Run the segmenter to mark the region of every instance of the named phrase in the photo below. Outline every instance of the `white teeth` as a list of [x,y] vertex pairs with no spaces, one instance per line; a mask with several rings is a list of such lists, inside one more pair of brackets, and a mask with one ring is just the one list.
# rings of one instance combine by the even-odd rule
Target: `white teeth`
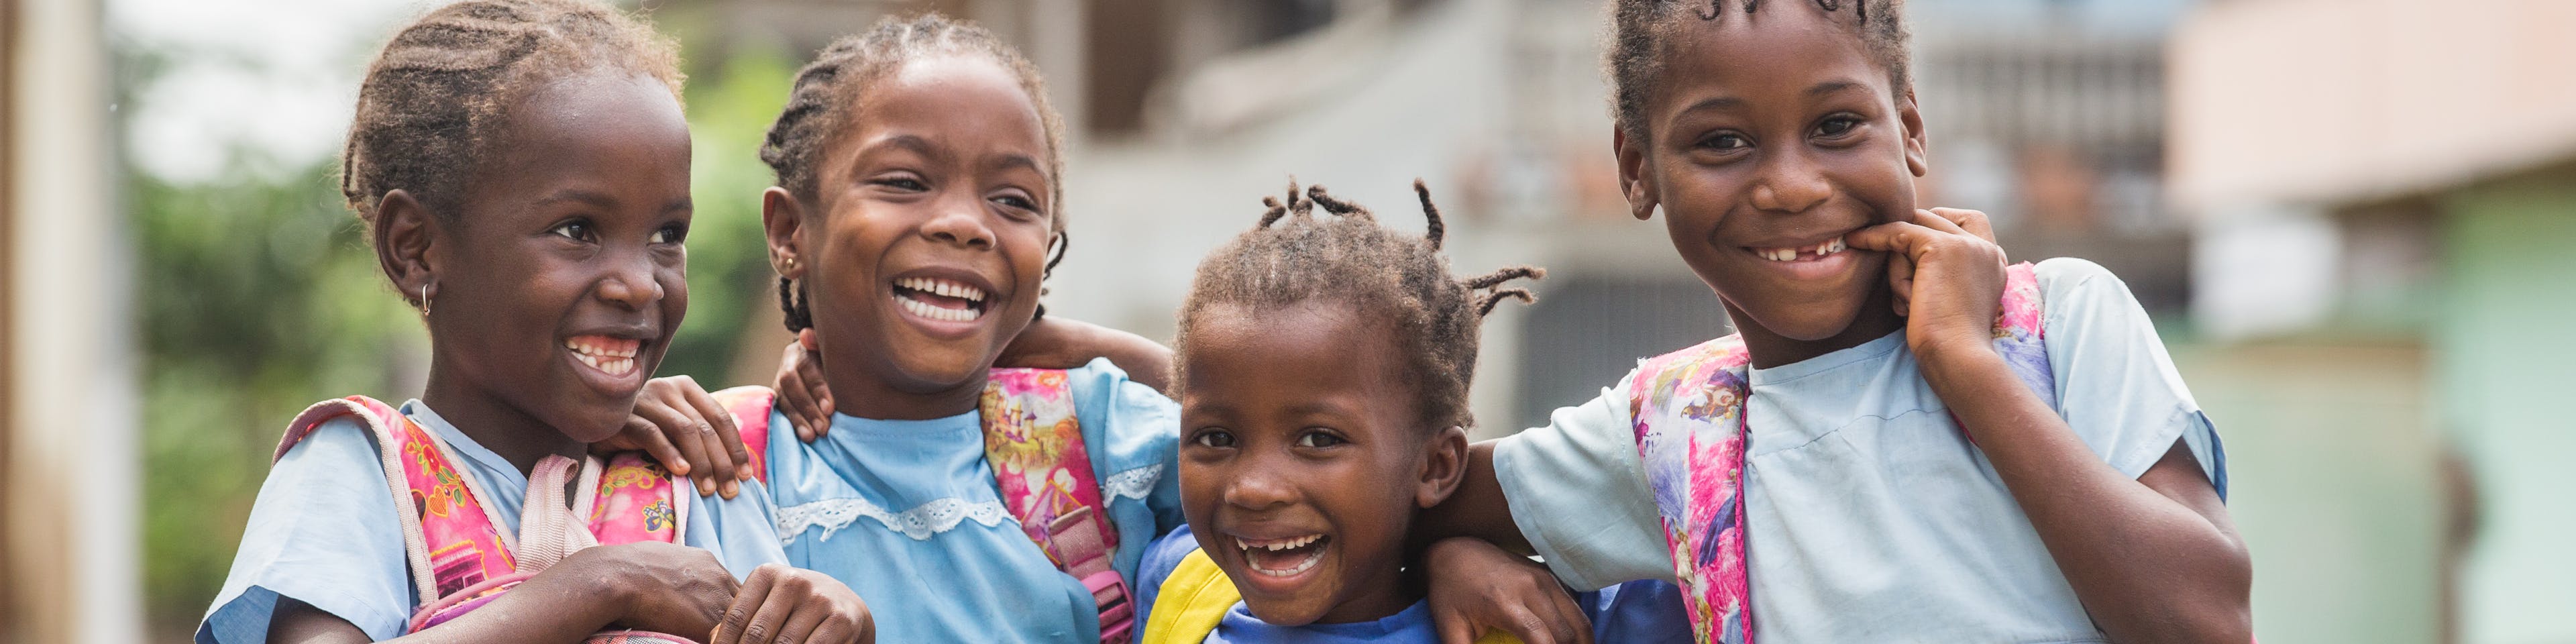
[[898,296],[897,299],[905,310],[919,316],[933,320],[962,322],[976,320],[982,313],[971,308],[953,309],[938,307],[910,298]]
[[895,284],[903,288],[948,297],[964,299],[974,302],[981,302],[984,298],[984,292],[973,286],[956,282],[931,278],[916,277],[899,279]]
[[1247,551],[1257,549],[1269,551],[1278,551],[1299,548],[1309,545],[1320,539],[1322,535],[1316,534],[1282,540],[1265,544],[1254,544],[1241,538],[1236,538],[1237,544],[1240,548]]

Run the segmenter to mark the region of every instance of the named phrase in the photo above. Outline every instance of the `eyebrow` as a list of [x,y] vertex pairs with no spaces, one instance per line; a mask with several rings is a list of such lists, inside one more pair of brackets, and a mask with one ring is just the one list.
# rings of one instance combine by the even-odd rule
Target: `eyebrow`
[[615,208],[617,201],[606,194],[575,188],[559,190],[540,199],[536,203],[541,206],[568,201],[577,202],[603,209]]
[[1024,169],[1044,175],[1045,170],[1034,157],[1021,154],[1005,154],[992,161],[990,165],[996,169]]
[[880,145],[894,147],[936,160],[944,157],[940,150],[926,139],[917,135],[907,134],[899,134],[887,138],[881,141]]
[[1839,79],[1822,82],[1809,88],[1805,93],[1810,97],[1816,97],[1862,87],[1860,82],[1847,79]]

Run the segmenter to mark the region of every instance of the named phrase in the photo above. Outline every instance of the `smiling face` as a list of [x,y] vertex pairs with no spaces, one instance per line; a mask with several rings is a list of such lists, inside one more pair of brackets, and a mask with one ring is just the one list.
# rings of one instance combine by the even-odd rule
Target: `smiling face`
[[1888,70],[1874,62],[1847,15],[1826,13],[1798,3],[1753,14],[1730,12],[1715,21],[1676,17],[1664,39],[1660,74],[1640,116],[1644,136],[1620,135],[1619,155],[1632,206],[1642,219],[1661,206],[1672,242],[1691,269],[1720,294],[1759,355],[1764,335],[1795,343],[1854,344],[1902,327],[1886,304],[1885,253],[1846,248],[1842,235],[1914,212],[1913,178],[1924,172],[1922,124],[1908,92],[1893,90]]
[[953,55],[911,60],[864,84],[841,129],[825,146],[811,209],[776,188],[770,192],[772,253],[809,294],[826,379],[847,412],[872,418],[936,418],[970,410],[994,358],[1032,319],[1040,290],[1044,256],[1053,235],[1047,136],[1037,109],[1010,70],[987,56]]
[[689,187],[690,141],[685,120],[669,86],[649,76],[600,71],[536,86],[507,111],[510,119],[489,162],[477,170],[456,217],[444,220],[428,250],[436,281],[428,319],[434,346],[431,403],[464,426],[485,427],[528,420],[559,431],[564,439],[587,443],[607,438],[623,425],[645,380],[653,373],[687,307],[684,239],[692,214]]
[[1272,624],[1345,623],[1384,618],[1399,612],[1421,596],[1402,577],[1405,536],[1418,510],[1436,504],[1455,488],[1466,446],[1462,429],[1429,430],[1417,426],[1417,401],[1399,373],[1398,347],[1389,330],[1339,303],[1308,300],[1281,309],[1216,303],[1196,316],[1183,357],[1181,484],[1183,509],[1202,547],[1237,586],[1254,615]]

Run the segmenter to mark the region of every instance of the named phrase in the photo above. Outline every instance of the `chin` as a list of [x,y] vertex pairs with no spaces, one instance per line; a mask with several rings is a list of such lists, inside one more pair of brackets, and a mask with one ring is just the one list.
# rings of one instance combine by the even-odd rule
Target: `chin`
[[972,354],[962,350],[929,350],[896,355],[893,360],[896,370],[903,379],[926,391],[938,391],[964,385],[981,377],[993,366],[993,362],[998,356],[998,351],[976,352]]
[[1248,610],[1256,617],[1267,623],[1280,626],[1296,627],[1311,624],[1322,618],[1328,607],[1292,601],[1258,600],[1246,595],[1245,600]]

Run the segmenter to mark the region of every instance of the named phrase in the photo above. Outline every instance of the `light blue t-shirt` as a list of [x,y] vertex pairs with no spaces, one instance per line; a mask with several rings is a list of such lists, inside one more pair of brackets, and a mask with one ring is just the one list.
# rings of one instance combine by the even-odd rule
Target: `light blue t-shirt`
[[[790,563],[828,574],[850,586],[868,602],[882,642],[1097,642],[1098,612],[1090,593],[1076,579],[1058,570],[1001,503],[993,469],[986,463],[979,412],[929,420],[871,420],[836,414],[826,435],[811,444],[799,441],[792,431],[772,431],[769,440],[769,488]],[[1177,457],[1178,405],[1151,388],[1131,381],[1104,359],[1067,372],[1086,449],[1120,540],[1113,567],[1132,580],[1145,546],[1182,521],[1173,469]],[[783,414],[772,414],[771,427],[788,428]]]
[[[1576,593],[1575,601],[1592,624],[1595,642],[1629,644],[1689,644],[1693,642],[1680,594],[1673,584],[1655,579],[1617,584],[1594,592]],[[1435,644],[1440,640],[1426,601],[1418,601],[1394,615],[1367,622],[1289,626],[1272,625],[1252,615],[1247,604],[1238,600],[1204,641],[1210,644],[1348,644],[1371,643]],[[1188,526],[1181,527],[1152,545],[1145,555],[1138,583],[1137,611],[1138,641],[1142,641],[1149,614],[1163,584],[1186,556],[1200,548]]]
[[[194,637],[199,644],[259,644],[266,641],[277,598],[289,597],[346,620],[379,642],[400,635],[420,603],[409,576],[400,519],[375,447],[375,436],[358,420],[343,417],[323,424],[274,464],[257,497],[230,573]],[[710,497],[690,505],[685,544],[709,550],[739,579],[763,563],[785,563],[768,504],[756,481],[734,500]],[[508,524],[501,528],[516,532],[528,486],[525,473],[458,430],[417,400],[405,403],[400,410],[463,457],[458,467],[473,476],[488,496],[482,499]]]
[[[1901,332],[1796,363],[1750,371],[1746,507],[1756,640],[1779,642],[1927,641],[2094,642],[2103,640],[1995,469],[1952,421],[1945,405],[1925,382]],[[2179,440],[2185,443],[2223,499],[2227,486],[2223,447],[2174,368],[2148,318],[2121,281],[2098,265],[2078,259],[2054,259],[2038,264],[2047,352],[2058,395],[2053,406],[2092,451],[2124,476],[2140,476]],[[1495,449],[1494,465],[1517,525],[1562,579],[1577,588],[1596,588],[1631,579],[1671,579],[1674,571],[1628,413],[1630,376],[1589,403],[1556,411],[1549,425],[1503,439]]]

